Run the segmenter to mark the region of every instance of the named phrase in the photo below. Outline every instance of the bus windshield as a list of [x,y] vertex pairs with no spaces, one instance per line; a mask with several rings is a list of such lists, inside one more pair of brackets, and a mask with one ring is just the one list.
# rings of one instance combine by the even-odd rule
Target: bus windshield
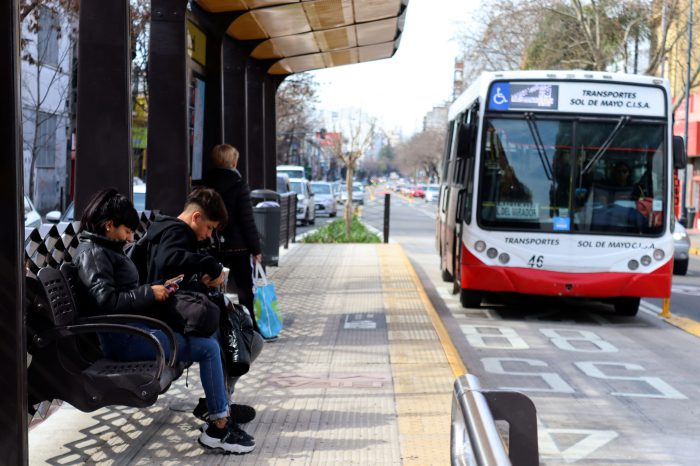
[[485,228],[551,232],[570,232],[596,234],[659,235],[663,232],[666,195],[664,123],[625,121],[610,119],[537,119],[530,114],[527,118],[485,118],[478,213],[479,223]]

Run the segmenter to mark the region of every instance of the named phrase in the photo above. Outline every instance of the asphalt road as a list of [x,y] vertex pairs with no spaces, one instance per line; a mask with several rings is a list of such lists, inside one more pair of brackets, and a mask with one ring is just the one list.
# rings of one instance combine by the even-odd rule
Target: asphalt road
[[[478,377],[483,388],[522,391],[534,401],[538,412],[538,427],[541,464],[624,465],[698,465],[700,456],[700,407],[700,339],[666,323],[655,312],[656,301],[645,301],[637,317],[617,317],[609,306],[593,302],[535,297],[483,303],[480,308],[464,309],[449,285],[441,281],[434,241],[435,204],[427,204],[421,200],[411,202],[392,194],[390,237],[404,247],[469,371]],[[693,258],[688,276],[674,278],[672,312],[693,317],[700,316],[700,301],[696,297],[700,289],[700,260]],[[381,231],[383,202],[368,200],[362,214],[366,221]]]

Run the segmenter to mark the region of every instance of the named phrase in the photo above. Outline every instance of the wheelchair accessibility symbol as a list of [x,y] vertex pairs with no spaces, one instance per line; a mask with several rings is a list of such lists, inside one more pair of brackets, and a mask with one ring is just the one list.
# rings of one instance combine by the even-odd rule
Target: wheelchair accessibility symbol
[[489,109],[500,110],[508,110],[509,106],[510,92],[510,83],[495,83],[491,89],[490,102]]
[[501,92],[501,91],[500,87],[496,87],[496,92],[493,98],[493,102],[497,105],[501,105],[507,103],[507,98]]

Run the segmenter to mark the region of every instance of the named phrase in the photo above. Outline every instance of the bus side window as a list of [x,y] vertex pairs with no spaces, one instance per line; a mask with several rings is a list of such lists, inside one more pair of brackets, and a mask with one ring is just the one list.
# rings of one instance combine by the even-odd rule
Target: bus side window
[[470,110],[460,128],[458,147],[459,175],[459,184],[463,186],[462,195],[463,201],[458,208],[462,209],[463,218],[467,225],[471,223],[471,208],[473,196],[474,176],[477,135],[478,128],[477,123],[478,103],[470,109]]

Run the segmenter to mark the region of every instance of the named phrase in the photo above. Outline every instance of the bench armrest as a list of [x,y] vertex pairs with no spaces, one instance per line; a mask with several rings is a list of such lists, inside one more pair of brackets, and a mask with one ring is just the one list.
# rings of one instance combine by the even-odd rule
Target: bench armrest
[[81,324],[98,323],[110,323],[119,324],[140,323],[162,330],[170,341],[171,353],[168,364],[171,368],[175,368],[179,351],[175,333],[167,324],[160,320],[140,315],[120,314],[111,314],[81,318],[76,322]]
[[129,333],[144,337],[149,343],[153,344],[157,352],[156,362],[157,364],[157,371],[156,378],[160,379],[165,367],[165,355],[164,350],[158,339],[150,333],[142,329],[128,325],[104,323],[98,324],[89,323],[85,324],[70,325],[52,328],[44,331],[39,334],[34,336],[33,342],[37,347],[42,348],[46,346],[51,342],[63,338],[84,334],[90,334],[108,332]]

